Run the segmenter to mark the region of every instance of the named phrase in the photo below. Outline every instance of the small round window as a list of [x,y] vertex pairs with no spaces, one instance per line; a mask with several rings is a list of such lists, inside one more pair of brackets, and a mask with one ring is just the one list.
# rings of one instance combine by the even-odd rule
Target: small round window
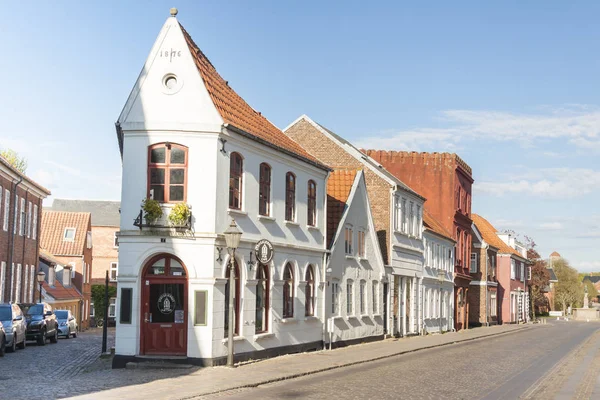
[[179,91],[182,85],[181,81],[176,75],[172,74],[169,74],[165,75],[162,82],[163,84],[163,92],[167,94],[173,94]]
[[170,90],[174,90],[176,88],[177,84],[177,78],[174,76],[169,76],[165,78],[165,83],[166,88]]

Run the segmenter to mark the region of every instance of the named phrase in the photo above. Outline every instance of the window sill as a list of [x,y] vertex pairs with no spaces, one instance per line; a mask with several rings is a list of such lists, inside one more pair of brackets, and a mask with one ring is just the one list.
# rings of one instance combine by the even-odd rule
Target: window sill
[[275,337],[275,334],[271,332],[267,332],[263,333],[259,333],[254,335],[253,337],[254,341],[258,341],[264,339]]
[[280,323],[284,324],[288,324],[297,323],[298,321],[298,320],[294,318],[288,317],[289,318],[284,318],[280,319]]
[[380,314],[375,314],[371,317],[376,318],[382,318],[382,315]]
[[[245,339],[245,338],[241,336],[234,336],[233,339],[234,342],[238,342],[246,340]],[[228,342],[228,338],[225,338],[220,341],[224,344],[227,344]]]
[[347,259],[357,260],[359,259],[355,256],[351,255],[346,254],[348,255],[345,255],[346,260]]
[[335,321],[336,320],[343,320],[344,318],[344,317],[337,315],[339,316],[334,316],[330,317]]
[[309,322],[314,322],[319,321],[319,318],[316,316],[306,316],[304,319],[304,321]]
[[370,315],[368,314],[361,314],[360,317],[360,319],[370,318]]
[[346,319],[348,320],[352,320],[352,319],[356,320],[360,319],[357,316],[353,315],[351,316],[347,316]]
[[260,220],[269,221],[275,221],[276,219],[274,217],[262,215],[258,215],[258,219]]
[[238,215],[247,216],[248,214],[247,212],[240,210],[232,209],[228,209],[227,211],[231,216],[231,214]]
[[285,223],[286,225],[291,226],[295,226],[299,227],[300,225],[300,224],[294,221],[290,221],[286,220]]
[[317,226],[309,225],[306,227],[310,230],[320,231],[320,228]]

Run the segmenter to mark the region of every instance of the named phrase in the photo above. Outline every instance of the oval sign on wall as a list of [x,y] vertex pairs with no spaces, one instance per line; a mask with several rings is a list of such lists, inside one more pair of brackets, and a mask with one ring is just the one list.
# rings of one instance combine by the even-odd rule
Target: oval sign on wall
[[171,314],[175,309],[176,303],[175,298],[172,294],[168,293],[163,293],[163,294],[159,296],[158,303],[157,305],[159,310],[162,314]]
[[257,259],[259,263],[264,264],[268,264],[272,260],[274,255],[274,251],[272,243],[265,239],[261,239],[255,246],[255,254]]

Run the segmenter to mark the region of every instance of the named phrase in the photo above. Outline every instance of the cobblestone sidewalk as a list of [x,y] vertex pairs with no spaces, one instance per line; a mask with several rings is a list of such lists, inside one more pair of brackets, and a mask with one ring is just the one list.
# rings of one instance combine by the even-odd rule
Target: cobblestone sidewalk
[[[219,367],[184,370],[114,370],[102,372],[108,384],[114,384],[113,389],[96,392],[100,387],[90,388],[87,395],[76,397],[76,399],[120,398],[125,399],[192,399],[203,395],[221,392],[237,388],[250,387],[357,364],[410,352],[503,334],[507,334],[525,329],[536,329],[536,325],[504,325],[500,326],[480,328],[441,335],[400,339],[393,339],[332,350],[283,356],[249,364],[241,365],[234,369]],[[160,380],[137,384],[143,378],[149,378],[153,375]],[[98,381],[96,374],[91,373],[88,378]]]

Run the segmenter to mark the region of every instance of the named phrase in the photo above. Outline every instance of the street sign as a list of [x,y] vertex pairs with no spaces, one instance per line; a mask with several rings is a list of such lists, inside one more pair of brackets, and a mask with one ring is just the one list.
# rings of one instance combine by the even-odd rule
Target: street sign
[[255,254],[257,259],[259,263],[264,264],[268,264],[272,260],[274,255],[274,251],[272,243],[265,239],[261,239],[255,246]]

